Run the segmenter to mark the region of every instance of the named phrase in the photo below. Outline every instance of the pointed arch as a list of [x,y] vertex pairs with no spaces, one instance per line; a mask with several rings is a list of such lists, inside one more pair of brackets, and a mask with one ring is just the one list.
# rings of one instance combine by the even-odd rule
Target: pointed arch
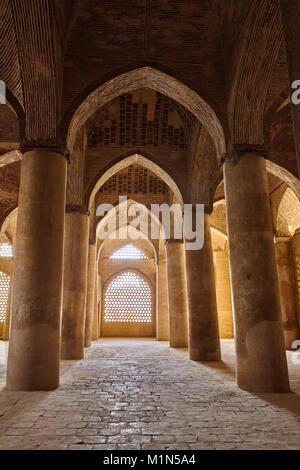
[[[98,234],[100,229],[104,227],[108,222],[110,218],[114,216],[110,210],[98,223],[96,229],[96,236],[98,239]],[[165,233],[164,228],[162,224],[158,218],[145,206],[145,211],[150,218],[155,221],[153,222],[158,225],[161,230],[162,234],[162,238],[165,239]],[[140,230],[135,229],[134,227],[129,227],[133,231],[139,232],[140,237],[148,240],[152,246],[155,256],[156,261],[157,259],[157,252],[151,239],[149,238],[148,233],[145,233]],[[115,206],[116,211],[120,211],[126,204],[140,204],[135,201],[131,199],[127,200]],[[119,231],[124,229],[128,227],[128,225],[124,226],[118,227],[111,232],[107,234],[107,240],[110,235],[116,235]],[[98,257],[99,258],[101,250],[103,246],[103,242],[99,248]]]
[[300,183],[299,179],[283,167],[269,160],[266,160],[266,166],[267,172],[279,178],[286,183],[288,187],[292,189],[299,200],[300,202]]
[[123,159],[114,165],[105,172],[99,179],[93,188],[90,195],[89,200],[89,210],[90,210],[94,199],[96,194],[102,185],[111,177],[115,174],[127,167],[135,163],[140,165],[146,168],[163,180],[169,187],[173,193],[177,202],[183,207],[183,198],[178,186],[171,176],[164,170],[159,166],[150,160],[138,154],[134,154],[130,156]]
[[69,126],[67,138],[67,149],[72,151],[77,133],[89,118],[100,108],[108,102],[120,95],[143,87],[147,87],[159,92],[178,102],[188,110],[206,127],[214,142],[216,147],[217,156],[220,158],[225,154],[226,147],[224,133],[220,121],[213,110],[204,99],[191,89],[176,79],[158,70],[151,67],[142,67],[120,75],[106,82],[89,94],[76,110]]

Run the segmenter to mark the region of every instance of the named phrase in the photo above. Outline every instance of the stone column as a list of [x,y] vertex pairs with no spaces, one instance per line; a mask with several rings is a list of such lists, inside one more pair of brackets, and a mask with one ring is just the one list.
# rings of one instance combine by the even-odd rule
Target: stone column
[[60,154],[42,149],[27,151],[23,156],[19,194],[17,233],[15,250],[11,315],[11,330],[9,347],[6,385],[8,390],[54,390],[59,384],[60,340],[60,332],[62,297],[63,261],[64,226],[66,182],[66,159]]
[[214,259],[215,272],[218,318],[220,339],[231,339],[234,337],[233,328],[233,319],[231,295],[229,264],[228,255],[226,251],[215,251],[213,255]]
[[169,324],[170,346],[176,348],[183,348],[188,346],[188,335],[187,312],[186,285],[185,259],[184,244],[182,241],[172,240],[168,240],[166,244],[167,262],[168,299],[169,315]]
[[296,298],[296,307],[298,324],[300,327],[300,228],[298,228],[295,232],[293,237],[292,240],[292,253],[294,273],[295,284]]
[[99,309],[98,289],[98,275],[96,270],[95,275],[95,286],[94,305],[93,319],[92,334],[92,339],[93,341],[98,340],[99,323],[98,318],[99,320],[99,313],[98,309]]
[[98,327],[98,338],[102,337],[101,336],[101,332],[102,312],[102,279],[100,275],[98,275],[98,294],[99,308]]
[[253,153],[245,153],[235,165],[226,159],[224,169],[226,208],[232,293],[235,328],[237,379],[238,385],[243,389],[254,392],[289,392],[289,383],[284,343],[273,237],[273,230],[270,209],[266,166],[264,158]]
[[10,336],[10,331],[11,311],[11,303],[12,283],[12,274],[10,277],[10,283],[8,299],[7,304],[5,320],[3,328],[3,335],[2,337],[3,341],[8,341]]
[[92,335],[93,324],[94,304],[95,288],[96,266],[96,244],[89,244],[88,261],[88,267],[87,290],[86,312],[85,331],[85,344],[84,342],[85,347],[91,347]]
[[209,215],[204,213],[204,244],[201,250],[186,250],[187,293],[188,303],[189,333],[189,349],[190,359],[198,361],[217,361],[221,359],[219,334],[214,272]]
[[[290,87],[294,81],[300,81],[300,50],[299,46],[300,42],[300,32],[299,28],[300,16],[300,4],[299,0],[280,0],[281,8],[281,13],[283,26],[285,45],[289,75]],[[291,104],[295,141],[296,153],[298,169],[298,173],[300,176],[300,104]],[[291,88],[291,94],[296,90]]]
[[76,360],[84,358],[84,343],[85,323],[86,305],[87,271],[89,220],[88,215],[80,212],[66,212],[64,264],[64,289],[63,300],[62,333],[61,358],[65,360]]
[[276,256],[279,287],[281,305],[283,329],[284,333],[285,347],[287,350],[292,349],[292,343],[299,338],[299,333],[296,302],[295,293],[296,295],[293,268],[293,264],[291,250],[290,238],[281,238],[279,237],[275,239],[275,250]]
[[167,283],[167,273],[166,262],[164,258],[163,260],[159,260],[158,264],[156,265],[157,269],[157,332],[157,341],[169,341],[169,329],[168,306]]

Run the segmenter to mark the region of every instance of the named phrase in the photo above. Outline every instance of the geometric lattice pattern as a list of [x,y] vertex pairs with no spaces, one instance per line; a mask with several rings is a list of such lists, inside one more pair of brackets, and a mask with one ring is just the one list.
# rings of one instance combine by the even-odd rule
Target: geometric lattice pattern
[[2,323],[5,321],[7,309],[8,300],[10,284],[10,276],[5,273],[0,271],[0,322]]
[[152,322],[152,300],[151,289],[147,282],[140,276],[133,272],[126,272],[119,275],[111,281],[105,293],[104,312],[104,322],[136,322],[140,323],[145,322],[149,323]]
[[12,258],[13,256],[13,249],[11,245],[7,243],[3,243],[1,244],[0,245],[0,257],[7,258]]
[[129,243],[113,252],[113,253],[110,257],[110,259],[117,260],[134,260],[147,259],[147,256],[139,249],[133,245]]
[[168,186],[158,177],[139,165],[132,165],[114,175],[101,186],[98,192],[105,193],[120,193],[135,194],[139,193],[168,194]]
[[159,93],[152,90],[141,89],[133,93],[128,93],[120,96],[114,99],[103,108],[98,111],[88,122],[88,143],[90,147],[101,146],[133,146],[140,145],[150,147],[156,147],[160,146],[169,148],[182,150],[186,149],[186,138],[182,122],[184,121],[186,127],[192,130],[195,124],[195,118],[190,112],[182,112],[182,107],[171,99]]

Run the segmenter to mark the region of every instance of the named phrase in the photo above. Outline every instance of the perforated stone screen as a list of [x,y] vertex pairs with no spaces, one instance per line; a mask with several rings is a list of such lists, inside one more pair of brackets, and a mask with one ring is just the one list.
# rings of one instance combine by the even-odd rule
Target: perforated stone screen
[[133,245],[132,244],[128,244],[114,251],[110,257],[110,259],[115,260],[134,260],[147,259],[147,256],[139,249]]
[[120,274],[112,280],[105,291],[104,312],[104,321],[107,322],[130,323],[148,323],[152,322],[152,294],[150,285],[140,276],[133,272],[127,272]]
[[8,299],[9,294],[10,280],[10,276],[5,273],[0,271],[0,323],[4,323],[6,315]]
[[13,250],[12,246],[8,243],[3,243],[1,244],[0,245],[0,257],[7,258],[12,258],[13,256]]

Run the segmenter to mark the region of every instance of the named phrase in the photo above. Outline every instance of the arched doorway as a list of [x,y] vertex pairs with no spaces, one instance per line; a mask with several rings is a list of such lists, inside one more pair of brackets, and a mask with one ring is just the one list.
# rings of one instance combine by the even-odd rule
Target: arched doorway
[[136,270],[124,270],[107,281],[104,287],[103,296],[102,321],[101,320],[102,330],[102,336],[145,337],[150,337],[155,335],[155,326],[154,303],[153,287],[150,280]]

